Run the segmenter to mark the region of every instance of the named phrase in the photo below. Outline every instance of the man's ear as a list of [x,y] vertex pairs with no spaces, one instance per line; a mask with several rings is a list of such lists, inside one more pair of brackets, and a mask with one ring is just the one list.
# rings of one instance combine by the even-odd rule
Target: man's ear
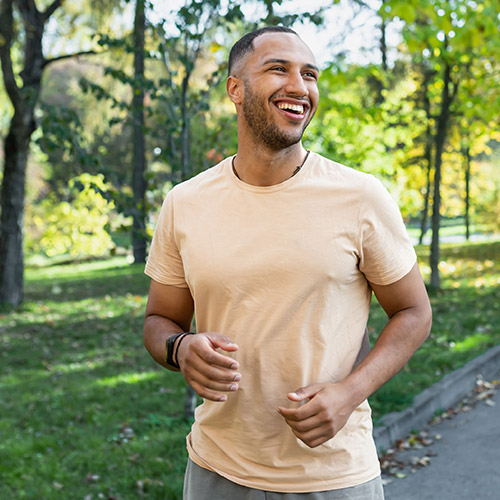
[[228,96],[234,104],[240,104],[243,99],[243,80],[234,76],[229,76],[227,80],[226,87]]

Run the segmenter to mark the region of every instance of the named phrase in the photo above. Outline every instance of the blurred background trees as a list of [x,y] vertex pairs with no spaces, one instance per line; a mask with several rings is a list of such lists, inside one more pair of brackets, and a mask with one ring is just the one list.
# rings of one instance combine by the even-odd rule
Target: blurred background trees
[[[231,104],[225,96],[226,59],[231,46],[243,33],[259,25],[280,23],[293,26],[314,49],[322,67],[320,107],[305,136],[305,146],[332,159],[379,176],[397,200],[409,225],[414,226],[421,243],[431,228],[431,286],[439,288],[439,231],[443,221],[463,219],[467,239],[475,232],[499,232],[499,146],[498,117],[500,113],[498,56],[500,52],[499,17],[495,0],[410,1],[395,0],[308,2],[288,1],[221,2],[216,0],[179,2],[167,11],[163,2],[140,0],[69,0],[63,1],[1,0],[0,49],[3,77],[0,86],[0,160],[2,164],[0,243],[0,301],[16,305],[22,301],[23,250],[29,263],[49,258],[71,259],[127,252],[135,262],[144,261],[158,209],[167,191],[175,184],[211,166],[236,150],[236,123]],[[353,52],[342,41],[359,33],[370,36]],[[316,47],[315,30],[328,42]]]

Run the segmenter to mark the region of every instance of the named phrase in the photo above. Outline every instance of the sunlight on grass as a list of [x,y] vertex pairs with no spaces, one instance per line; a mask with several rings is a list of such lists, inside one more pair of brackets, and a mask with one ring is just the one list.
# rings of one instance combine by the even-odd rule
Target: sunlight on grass
[[96,381],[97,385],[103,386],[114,387],[119,384],[132,384],[143,381],[157,378],[162,374],[159,372],[139,372],[141,373],[125,374],[120,374],[116,376],[104,378]]
[[47,277],[52,277],[65,276],[63,277],[73,276],[84,273],[102,270],[107,270],[111,268],[124,268],[128,269],[130,267],[126,257],[122,256],[104,260],[97,260],[88,262],[63,264],[47,267],[28,267],[26,270],[26,275],[27,279],[39,279]]
[[101,359],[103,358],[93,361],[87,360],[80,362],[74,362],[67,364],[60,364],[51,366],[51,370],[59,374],[62,374],[87,370],[93,370],[103,366],[109,362],[109,359]]
[[463,340],[458,342],[450,342],[450,348],[455,351],[460,352],[466,351],[476,347],[482,344],[486,344],[489,340],[490,336],[484,333],[480,333],[470,336]]

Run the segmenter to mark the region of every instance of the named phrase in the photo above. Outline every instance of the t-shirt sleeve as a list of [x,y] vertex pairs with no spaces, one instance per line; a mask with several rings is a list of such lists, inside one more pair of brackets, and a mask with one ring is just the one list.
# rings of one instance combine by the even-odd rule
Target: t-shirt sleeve
[[359,268],[369,282],[380,285],[389,285],[404,277],[412,268],[416,261],[416,255],[412,244],[407,233],[399,208],[388,192],[379,180],[371,176],[367,180],[361,200],[359,217],[360,253]]
[[183,263],[176,240],[175,232],[174,201],[173,203],[174,194],[171,190],[167,195],[161,209],[157,224],[154,233],[149,255],[145,269],[145,274],[149,276],[156,281],[162,284],[184,288],[188,287],[185,277]]

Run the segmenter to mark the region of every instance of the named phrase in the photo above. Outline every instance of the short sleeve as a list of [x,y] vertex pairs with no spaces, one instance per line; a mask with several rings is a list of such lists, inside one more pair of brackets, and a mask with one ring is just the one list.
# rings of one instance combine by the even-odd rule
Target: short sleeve
[[176,241],[175,234],[174,193],[172,189],[167,195],[161,209],[157,224],[154,233],[149,255],[144,272],[153,279],[161,284],[174,286],[182,288],[187,288],[182,260]]
[[381,182],[372,176],[369,176],[361,199],[359,217],[359,240],[360,255],[359,268],[369,282],[380,285],[389,285],[404,277],[411,269],[416,261],[415,251],[407,233],[399,208]]

